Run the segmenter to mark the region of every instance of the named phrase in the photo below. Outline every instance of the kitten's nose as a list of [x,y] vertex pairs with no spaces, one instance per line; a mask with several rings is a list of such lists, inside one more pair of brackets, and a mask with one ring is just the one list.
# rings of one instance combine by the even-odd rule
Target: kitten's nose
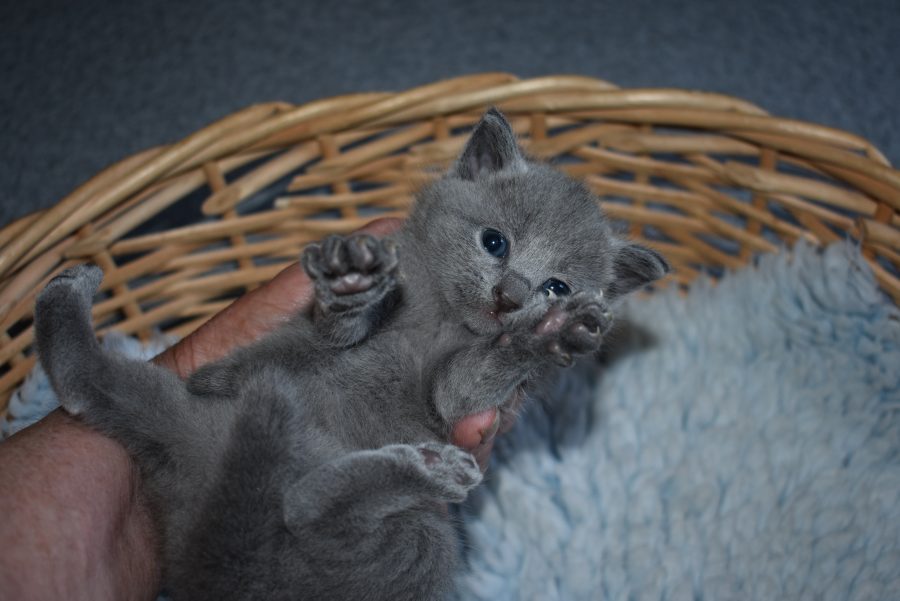
[[511,297],[507,291],[506,291],[498,285],[493,288],[493,294],[496,304],[498,312],[503,313],[511,312],[521,308],[521,304]]
[[525,278],[518,274],[513,272],[508,272],[492,290],[498,313],[508,313],[520,309],[523,305],[531,288],[530,284]]

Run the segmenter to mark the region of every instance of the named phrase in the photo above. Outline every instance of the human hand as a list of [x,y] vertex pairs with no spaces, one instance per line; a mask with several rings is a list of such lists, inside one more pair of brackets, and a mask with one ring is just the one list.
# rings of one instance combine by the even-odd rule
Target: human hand
[[151,601],[159,591],[160,574],[155,535],[151,519],[142,502],[139,473],[123,446],[58,410],[0,444],[0,550],[0,598],[45,601],[64,599],[75,601]]

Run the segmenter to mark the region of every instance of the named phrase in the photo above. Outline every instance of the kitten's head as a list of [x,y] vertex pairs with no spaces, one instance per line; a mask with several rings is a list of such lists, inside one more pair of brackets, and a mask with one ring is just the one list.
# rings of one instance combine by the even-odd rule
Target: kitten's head
[[497,332],[504,315],[535,303],[547,303],[549,299],[583,290],[602,291],[610,302],[664,275],[670,269],[665,260],[654,251],[615,237],[593,194],[580,183],[546,165],[526,159],[509,124],[495,108],[484,115],[450,173],[422,192],[407,225],[417,238],[417,248],[404,251],[418,253],[435,274],[439,293],[448,306],[471,330],[482,333]]

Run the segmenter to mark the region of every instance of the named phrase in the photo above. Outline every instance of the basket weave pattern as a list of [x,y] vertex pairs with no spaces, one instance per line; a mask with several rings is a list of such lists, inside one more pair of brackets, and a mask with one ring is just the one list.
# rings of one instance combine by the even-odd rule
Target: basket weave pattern
[[[822,245],[849,237],[858,240],[883,289],[900,303],[900,175],[868,141],[848,133],[807,123],[774,118],[747,102],[715,94],[657,89],[622,89],[595,79],[565,76],[523,80],[504,74],[484,74],[440,82],[401,93],[370,93],[339,97],[299,106],[278,103],[250,106],[170,146],[150,149],[109,167],[48,210],[27,216],[0,230],[0,414],[4,413],[10,395],[34,365],[31,322],[35,294],[59,271],[78,262],[93,261],[107,272],[93,313],[100,332],[113,328],[147,338],[155,327],[183,337],[243,292],[269,279],[297,257],[304,244],[328,234],[350,232],[376,216],[403,216],[417,189],[448,166],[485,108],[495,104],[507,115],[531,156],[553,160],[604,198],[605,212],[626,224],[631,236],[661,251],[676,268],[663,284],[686,286],[699,275],[740,267],[761,252],[774,252],[801,239]],[[149,232],[148,225],[159,224],[173,204],[197,211],[195,220]]]

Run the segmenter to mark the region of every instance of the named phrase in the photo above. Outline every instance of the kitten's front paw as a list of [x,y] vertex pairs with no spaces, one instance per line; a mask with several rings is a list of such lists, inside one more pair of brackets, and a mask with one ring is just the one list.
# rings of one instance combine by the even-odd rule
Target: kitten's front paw
[[389,240],[380,240],[366,234],[355,234],[347,237],[331,235],[320,243],[308,245],[303,254],[301,263],[315,283],[320,302],[329,310],[336,312],[360,306],[381,297],[396,283],[397,253],[395,244]]
[[550,353],[557,364],[563,366],[572,365],[574,354],[583,354],[599,349],[602,340],[612,323],[612,314],[601,293],[580,292],[568,297],[550,307],[536,326],[534,331],[546,351]]

